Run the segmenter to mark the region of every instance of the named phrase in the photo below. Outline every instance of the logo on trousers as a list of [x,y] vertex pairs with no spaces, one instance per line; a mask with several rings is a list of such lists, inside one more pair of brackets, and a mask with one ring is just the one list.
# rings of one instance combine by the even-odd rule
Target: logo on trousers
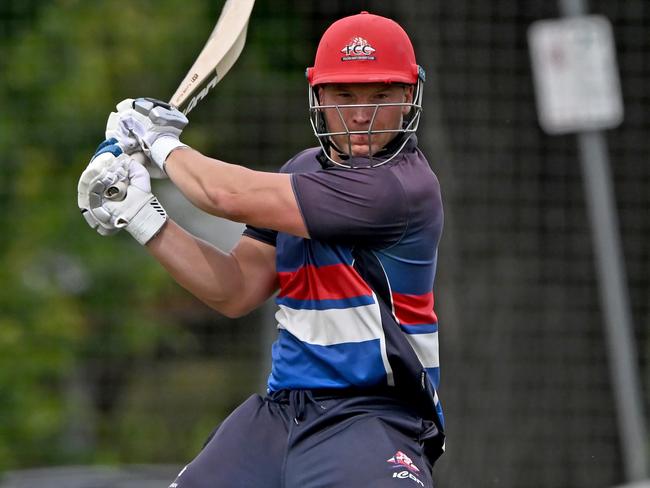
[[402,470],[393,473],[391,478],[402,479],[409,479],[415,482],[420,486],[424,486],[424,483],[418,478],[420,470],[406,454],[401,451],[397,451],[393,456],[385,461],[391,464],[393,468],[397,468]]
[[402,466],[415,473],[419,473],[419,469],[406,454],[401,451],[397,451],[395,455],[388,459],[387,462],[395,465],[396,466]]
[[393,478],[402,479],[409,479],[415,482],[421,486],[424,486],[424,483],[413,474],[406,470],[401,471],[393,473]]

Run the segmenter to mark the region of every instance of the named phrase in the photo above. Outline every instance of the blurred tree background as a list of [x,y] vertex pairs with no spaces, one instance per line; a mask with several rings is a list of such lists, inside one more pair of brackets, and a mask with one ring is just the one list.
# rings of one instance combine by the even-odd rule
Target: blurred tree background
[[[193,113],[183,140],[207,154],[259,169],[274,170],[300,149],[316,144],[308,124],[305,68],[311,64],[320,33],[336,18],[367,10],[397,19],[412,36],[419,62],[428,70],[419,140],[442,184],[446,220],[436,286],[437,313],[441,319],[442,396],[449,433],[448,450],[435,471],[441,486],[537,488],[604,488],[622,482],[621,457],[584,194],[573,136],[547,137],[537,125],[526,34],[532,21],[558,16],[556,2],[456,0],[452,2],[424,0],[257,0],[245,50],[230,73]],[[183,291],[127,234],[103,239],[88,228],[76,209],[76,181],[102,137],[107,115],[123,98],[145,96],[168,99],[206,40],[222,7],[223,0],[2,0],[0,8],[0,471],[64,464],[183,463],[192,458],[214,426],[250,393],[262,391],[270,352],[263,346],[274,334],[271,305],[238,320],[226,320]],[[650,82],[650,3],[646,0],[591,0],[591,12],[605,14],[613,23],[626,112],[624,123],[608,135],[647,411],[648,405],[650,253],[650,164]],[[153,186],[172,217],[193,231],[227,248],[239,230],[191,211],[170,185],[158,180]]]
[[[117,101],[127,97],[148,96],[167,99],[199,52],[220,12],[222,2],[165,0],[131,2],[58,0],[48,1],[3,2],[0,8],[0,143],[1,164],[0,311],[0,469],[74,462],[92,463],[175,462],[191,458],[215,424],[248,392],[259,387],[258,344],[254,339],[255,322],[241,338],[233,337],[232,328],[249,325],[221,319],[170,281],[165,272],[126,235],[104,240],[86,227],[76,207],[76,181],[102,137],[106,117]],[[269,146],[282,144],[273,128],[237,137],[242,125],[260,117],[262,99],[291,84],[302,86],[310,46],[287,46],[281,38],[293,18],[275,13],[282,2],[258,6],[255,14],[265,21],[256,23],[238,66],[193,116],[185,137],[188,143],[209,152],[218,149],[223,158],[275,168],[284,161]],[[310,138],[306,122],[298,136],[304,140]],[[277,117],[291,116],[283,106],[277,106]],[[218,344],[220,326],[229,342]],[[245,99],[236,107],[233,98]],[[260,127],[273,121],[258,120]]]

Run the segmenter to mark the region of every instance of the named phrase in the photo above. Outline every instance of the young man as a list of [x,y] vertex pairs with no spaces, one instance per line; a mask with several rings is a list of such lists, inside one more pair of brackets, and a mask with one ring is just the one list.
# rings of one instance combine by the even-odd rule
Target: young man
[[[220,425],[204,448],[171,485],[175,488],[268,487],[432,486],[431,468],[443,448],[442,415],[436,391],[439,380],[437,321],[433,308],[433,286],[443,215],[438,181],[418,147],[415,133],[420,117],[424,72],[416,63],[413,48],[405,31],[392,20],[365,12],[336,21],[321,37],[314,65],[307,72],[310,88],[310,120],[321,147],[304,150],[286,163],[278,174],[259,172],[206,157],[178,141],[187,118],[162,102],[149,99],[125,100],[108,120],[107,137],[79,182],[79,205],[88,223],[104,236],[124,227],[188,290],[219,312],[232,317],[244,315],[278,291],[276,320],[279,331],[272,353],[273,362],[266,398],[253,394]],[[205,212],[248,224],[242,238],[229,254],[187,233],[169,218],[151,193],[148,171],[123,152],[134,153],[144,148],[151,173],[166,174],[183,194]],[[118,185],[128,186],[124,200],[109,198]]]

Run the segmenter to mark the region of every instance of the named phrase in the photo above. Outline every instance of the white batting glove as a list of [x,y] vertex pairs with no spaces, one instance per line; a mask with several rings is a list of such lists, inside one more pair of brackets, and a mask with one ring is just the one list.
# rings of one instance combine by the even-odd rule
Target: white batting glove
[[[150,241],[160,230],[167,220],[167,214],[151,191],[150,177],[146,169],[129,156],[122,153],[118,146],[113,144],[106,147],[117,148],[115,152],[106,149],[93,159],[79,181],[78,192],[78,204],[87,223],[102,235],[111,235],[123,228],[128,232],[142,245]],[[115,155],[119,150],[120,154]]]
[[98,206],[101,202],[102,195],[91,192],[91,184],[97,178],[108,168],[115,163],[117,158],[122,152],[121,148],[117,145],[115,138],[101,143],[87,167],[82,174],[78,183],[78,193],[77,202],[84,218],[90,227],[96,230],[101,235],[105,236],[117,233],[120,229],[113,226],[102,224],[90,211],[91,206]]
[[132,154],[143,153],[145,166],[153,178],[166,178],[164,163],[171,151],[180,147],[188,147],[179,140],[183,128],[188,124],[188,119],[182,113],[165,102],[149,98],[125,99],[116,106],[117,112],[112,112],[109,117],[106,128],[106,139],[115,138],[126,154]]

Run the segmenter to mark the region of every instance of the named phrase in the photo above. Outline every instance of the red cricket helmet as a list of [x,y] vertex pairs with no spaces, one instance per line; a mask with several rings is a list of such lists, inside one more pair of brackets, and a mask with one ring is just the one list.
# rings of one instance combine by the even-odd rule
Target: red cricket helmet
[[359,14],[342,18],[331,25],[324,33],[318,46],[314,66],[307,69],[307,76],[310,86],[314,86],[327,83],[395,83],[416,84],[424,75],[423,70],[417,65],[412,44],[407,34],[401,26],[393,20],[363,11]]

